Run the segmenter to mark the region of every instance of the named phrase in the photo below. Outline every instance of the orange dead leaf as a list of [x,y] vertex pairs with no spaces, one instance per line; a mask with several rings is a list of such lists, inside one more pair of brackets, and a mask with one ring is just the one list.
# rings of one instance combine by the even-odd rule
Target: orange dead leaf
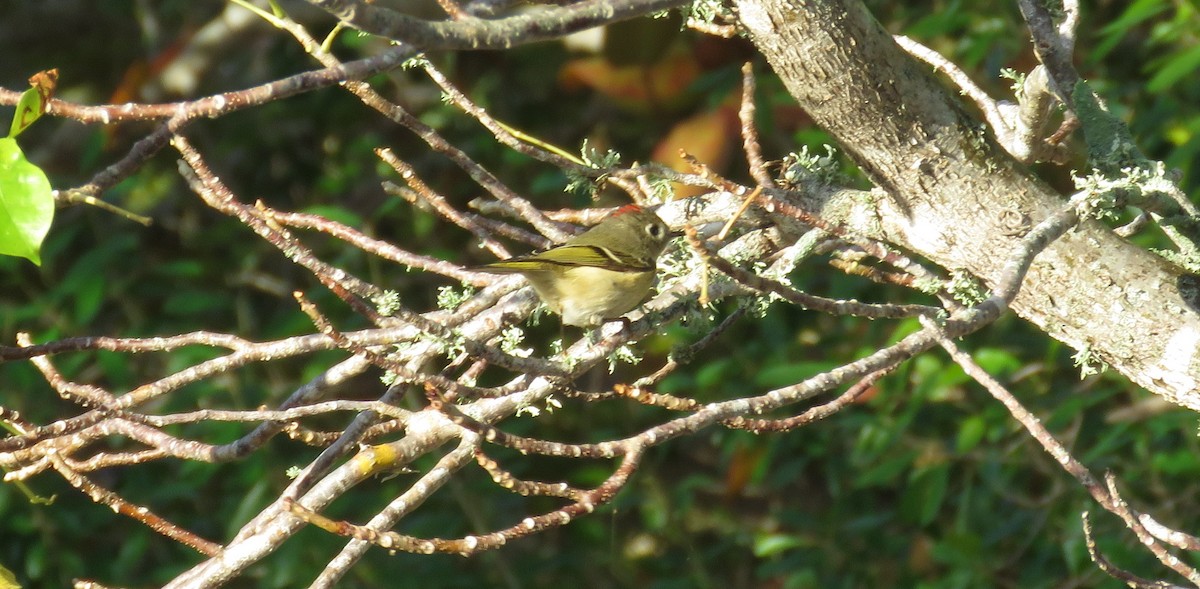
[[[691,166],[679,157],[680,150],[685,152],[715,171],[722,171],[728,162],[731,152],[731,147],[740,142],[738,134],[736,106],[727,102],[714,110],[699,113],[678,123],[654,148],[650,158],[682,172],[692,172]],[[692,196],[704,192],[702,187],[676,186],[676,195],[680,197]]]
[[733,453],[725,474],[724,494],[726,499],[731,499],[742,494],[766,456],[765,448],[758,447],[748,448],[739,446]]
[[684,97],[684,92],[700,73],[700,68],[691,55],[680,51],[671,51],[661,60],[651,65],[638,65],[616,66],[603,56],[588,57],[571,60],[559,71],[559,82],[565,89],[590,88],[611,98],[623,107],[638,111],[645,111],[656,108],[672,108],[680,105]]
[[36,89],[43,103],[48,103],[55,93],[59,74],[56,68],[39,72],[30,77],[28,81],[32,87]]

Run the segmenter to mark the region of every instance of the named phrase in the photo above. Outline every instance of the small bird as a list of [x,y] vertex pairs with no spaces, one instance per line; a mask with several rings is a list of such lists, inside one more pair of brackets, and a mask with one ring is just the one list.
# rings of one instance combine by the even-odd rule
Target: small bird
[[564,324],[582,327],[593,327],[620,317],[640,304],[649,292],[655,278],[657,260],[671,236],[667,226],[657,214],[632,204],[621,207],[594,227],[558,246],[539,253],[516,257],[482,266],[477,270],[495,273],[520,273],[530,282],[535,291],[552,312],[561,315]]

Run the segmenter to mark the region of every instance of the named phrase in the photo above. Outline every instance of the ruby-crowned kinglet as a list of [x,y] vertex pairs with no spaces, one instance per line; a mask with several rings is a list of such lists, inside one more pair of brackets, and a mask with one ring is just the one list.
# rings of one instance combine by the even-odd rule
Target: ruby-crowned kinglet
[[669,230],[659,216],[636,205],[625,205],[584,233],[570,239],[561,245],[539,253],[517,257],[483,266],[478,270],[496,273],[519,273],[525,276],[539,296],[553,312],[561,315],[564,324],[585,327],[597,326],[608,320],[617,318],[636,307],[647,295],[655,279],[656,261],[670,238]]

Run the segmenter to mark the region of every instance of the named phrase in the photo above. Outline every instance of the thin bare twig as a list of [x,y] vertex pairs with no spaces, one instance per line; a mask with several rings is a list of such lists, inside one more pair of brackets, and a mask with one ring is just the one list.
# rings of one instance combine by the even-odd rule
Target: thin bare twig
[[920,305],[882,304],[874,304],[830,299],[797,291],[776,281],[738,268],[708,250],[694,229],[689,226],[684,229],[689,243],[708,263],[733,279],[740,284],[758,292],[776,294],[785,300],[802,308],[841,315],[848,315],[875,318],[903,318],[924,315],[936,315],[941,311],[937,308]]
[[405,15],[385,7],[360,0],[307,0],[361,31],[398,41],[422,51],[457,49],[469,50],[506,49],[519,45],[556,38],[569,33],[678,7],[687,4],[682,0],[587,0],[566,6],[543,6],[540,10],[494,20],[473,19],[462,21],[442,21],[432,22]]
[[221,546],[209,541],[160,517],[145,507],[130,503],[111,491],[105,489],[86,476],[75,471],[66,463],[61,455],[52,452],[50,459],[55,468],[67,482],[78,489],[95,502],[106,506],[116,512],[139,521],[156,532],[192,548],[197,551],[208,556],[214,556],[220,552]]
[[755,120],[756,107],[755,102],[755,80],[752,63],[748,62],[742,65],[742,93],[739,114],[741,133],[749,171],[753,179],[761,186],[770,186],[774,184],[773,179],[767,170],[767,166],[763,157]]
[[[963,370],[1006,407],[1009,412],[1062,468],[1076,479],[1103,508],[1117,515],[1124,521],[1127,528],[1134,532],[1138,539],[1161,563],[1195,584],[1200,586],[1200,572],[1166,551],[1154,535],[1149,533],[1117,492],[1115,477],[1110,473],[1106,473],[1105,484],[1101,484],[1091,472],[1070,454],[1068,449],[1053,436],[1037,417],[1024,408],[1008,390],[974,362],[970,356],[964,353],[947,337],[939,336],[939,344]],[[922,318],[927,327],[937,328],[929,320]]]

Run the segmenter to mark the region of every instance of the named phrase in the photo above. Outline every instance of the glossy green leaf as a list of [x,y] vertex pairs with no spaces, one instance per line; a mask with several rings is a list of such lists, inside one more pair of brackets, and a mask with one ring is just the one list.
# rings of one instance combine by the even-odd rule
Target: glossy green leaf
[[54,202],[50,182],[42,170],[28,161],[14,139],[3,137],[0,141],[0,254],[24,257],[40,266],[40,247],[52,221],[54,210]]

